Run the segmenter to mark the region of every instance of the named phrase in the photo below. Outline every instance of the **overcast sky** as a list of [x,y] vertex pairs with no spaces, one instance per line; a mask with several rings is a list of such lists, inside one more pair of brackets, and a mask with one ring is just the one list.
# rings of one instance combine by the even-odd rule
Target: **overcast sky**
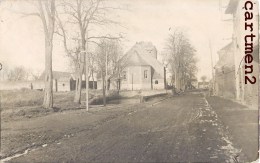
[[[198,79],[203,75],[211,76],[211,64],[210,57],[209,40],[211,40],[214,65],[217,60],[217,51],[231,41],[232,29],[232,21],[222,21],[230,17],[224,15],[224,10],[229,0],[222,0],[222,9],[220,10],[220,0],[115,0],[118,6],[128,7],[128,11],[117,11],[116,16],[125,28],[117,27],[108,27],[111,33],[121,32],[125,33],[126,38],[123,43],[124,45],[124,51],[126,51],[137,42],[142,41],[150,41],[156,46],[159,54],[164,50],[165,40],[175,27],[183,28],[187,33],[193,45],[197,49],[198,66],[199,70],[198,75]],[[39,19],[35,17],[29,17],[23,18],[15,11],[30,11],[34,7],[22,1],[9,0],[7,3],[0,3],[0,62],[9,67],[18,65],[22,65],[27,68],[38,70],[44,70],[44,38],[42,25]],[[53,56],[53,70],[68,71],[68,60],[65,56],[61,42],[56,39]]]

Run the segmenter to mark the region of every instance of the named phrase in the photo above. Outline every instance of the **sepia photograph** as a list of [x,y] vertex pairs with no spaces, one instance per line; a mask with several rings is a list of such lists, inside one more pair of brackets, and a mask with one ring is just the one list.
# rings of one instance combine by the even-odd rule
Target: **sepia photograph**
[[153,162],[158,163],[162,162],[239,163],[259,163],[259,99],[259,4],[258,0],[0,0],[0,159],[0,163],[69,162],[81,163],[88,162],[121,162]]

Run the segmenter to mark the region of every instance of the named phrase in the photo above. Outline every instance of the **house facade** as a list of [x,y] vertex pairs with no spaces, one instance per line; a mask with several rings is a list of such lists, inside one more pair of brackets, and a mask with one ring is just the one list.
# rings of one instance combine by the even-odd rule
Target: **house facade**
[[233,28],[232,43],[234,58],[235,83],[235,94],[236,100],[249,104],[253,105],[257,105],[258,101],[258,78],[257,79],[255,84],[245,84],[245,64],[244,60],[245,52],[245,39],[244,39],[246,35],[250,35],[251,33],[255,35],[253,45],[254,43],[254,51],[252,55],[254,59],[252,64],[254,68],[252,73],[248,76],[253,76],[258,77],[258,69],[259,59],[258,36],[259,31],[258,26],[258,17],[259,19],[258,10],[258,0],[253,0],[254,8],[252,11],[253,19],[248,22],[254,24],[254,30],[250,32],[250,30],[245,30],[245,10],[244,6],[246,1],[238,0],[230,0],[227,8],[225,12],[227,14],[231,14],[233,17]]
[[219,58],[217,63],[214,68],[215,70],[215,91],[214,93],[219,96],[224,96],[222,97],[234,99],[236,98],[236,86],[235,69],[234,54],[233,47],[233,43],[231,42],[220,50],[218,52],[218,56]]
[[[165,89],[166,77],[165,68],[162,63],[157,60],[157,52],[156,48],[152,43],[148,42],[138,42],[120,59],[125,61],[124,68],[120,74],[120,78],[115,79],[111,78],[110,81],[110,85],[109,89],[132,90],[148,90]],[[98,85],[98,89],[102,89],[102,82],[103,81],[99,80]]]

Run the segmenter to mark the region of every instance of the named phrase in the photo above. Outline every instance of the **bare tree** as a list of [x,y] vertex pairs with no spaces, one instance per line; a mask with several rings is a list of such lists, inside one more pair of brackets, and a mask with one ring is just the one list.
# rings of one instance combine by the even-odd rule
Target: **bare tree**
[[0,65],[2,69],[0,70],[1,78],[2,81],[9,80],[8,78],[9,72],[10,70],[8,65],[4,63],[0,63],[3,65]]
[[41,1],[43,0],[38,0],[38,7],[39,11],[38,15],[40,18],[42,22],[44,30],[45,42],[45,80],[44,78],[45,83],[44,98],[43,104],[44,108],[52,108],[53,106],[53,85],[52,66],[52,59],[53,43],[53,39],[55,24],[55,0],[47,0]]
[[119,59],[122,57],[122,53],[120,45],[118,41],[119,40],[103,39],[102,39],[96,49],[96,60],[98,69],[97,69],[99,74],[100,74],[102,80],[103,100],[103,104],[106,105],[106,94],[107,90],[109,90],[112,80],[117,81],[119,76],[122,69],[121,65],[122,63],[123,62]]
[[192,45],[191,45],[189,40],[185,34],[181,31],[177,29],[169,36],[169,37],[166,43],[166,51],[167,49],[166,55],[166,59],[165,60],[169,66],[170,69],[172,74],[172,80],[175,84],[175,87],[177,91],[185,89],[186,85],[187,85],[188,81],[195,77],[197,70],[195,54],[196,51]]
[[30,70],[30,73],[32,80],[39,80],[41,76],[41,71],[37,70],[37,71]]
[[44,94],[43,107],[47,109],[49,108],[53,108],[53,87],[52,66],[52,58],[53,44],[53,40],[55,25],[55,15],[56,11],[55,0],[38,0],[36,1],[25,1],[34,6],[36,10],[35,12],[28,13],[24,13],[20,12],[18,13],[23,15],[23,17],[34,16],[40,18],[41,22],[42,22],[45,40],[45,80],[44,78],[45,85]]
[[[93,42],[97,43],[92,39],[108,38],[112,38],[109,36],[101,36],[96,37],[88,35],[88,31],[91,25],[105,25],[111,23],[117,23],[107,18],[107,14],[109,7],[104,7],[104,0],[77,0],[73,2],[69,1],[63,0],[61,4],[60,3],[62,13],[64,14],[60,14],[61,16],[58,16],[59,29],[57,33],[62,36],[65,50],[68,56],[72,59],[75,66],[76,78],[76,91],[74,99],[74,102],[81,103],[82,80],[82,76],[84,72],[84,69],[86,69],[86,76],[88,76],[88,66],[85,67],[85,65],[89,65],[89,57],[86,57],[86,54],[88,54],[88,42]],[[67,15],[67,20],[62,19],[62,15]],[[73,45],[69,47],[68,44],[69,41]],[[69,32],[69,28],[75,32]],[[88,82],[86,86],[88,89]],[[68,26],[66,30],[66,25],[70,26]],[[85,79],[88,80],[88,78]]]
[[17,66],[19,67],[15,67],[11,70],[9,70],[7,77],[9,81],[15,81],[24,80],[28,80],[29,74],[27,70],[22,66]]

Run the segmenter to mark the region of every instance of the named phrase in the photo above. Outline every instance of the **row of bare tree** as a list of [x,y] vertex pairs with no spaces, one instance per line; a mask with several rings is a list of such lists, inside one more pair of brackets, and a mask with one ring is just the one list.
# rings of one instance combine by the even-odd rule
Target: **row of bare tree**
[[191,81],[191,80],[196,78],[197,68],[196,64],[197,60],[195,56],[196,51],[194,47],[191,44],[189,39],[185,33],[181,30],[177,28],[178,29],[175,29],[173,33],[169,35],[169,38],[167,39],[166,46],[166,51],[165,60],[172,75],[172,85],[175,87],[176,91],[185,90],[189,85]]
[[3,80],[12,81],[31,80],[38,80],[40,78],[41,72],[39,71],[33,71],[32,69],[28,69],[22,66],[17,66],[10,68],[6,66],[5,66],[3,70],[1,70],[1,75],[0,80],[5,81]]
[[13,67],[15,68],[11,69],[10,70],[5,67],[4,71],[2,71],[3,75],[5,76],[8,81],[13,81],[28,80],[30,75],[31,75],[29,71],[29,70],[26,69],[22,66],[16,66],[18,67]]
[[[88,90],[88,81],[91,76],[93,80],[93,74],[96,73],[101,74],[103,82],[104,93],[108,87],[109,75],[113,76],[112,74],[118,73],[119,67],[118,61],[121,54],[119,40],[122,36],[114,37],[109,35],[97,36],[90,36],[91,32],[98,26],[106,26],[110,24],[118,24],[109,17],[109,12],[118,8],[116,8],[107,6],[105,0],[62,0],[55,2],[55,0],[38,0],[36,6],[38,12],[27,14],[39,17],[43,25],[45,40],[45,81],[44,100],[43,104],[44,108],[53,108],[53,87],[52,64],[53,40],[55,33],[60,37],[67,55],[71,60],[76,76],[76,88],[74,102],[81,103],[82,83],[82,77],[85,72],[86,88]],[[95,43],[96,45],[94,52],[89,51],[89,43]]]

